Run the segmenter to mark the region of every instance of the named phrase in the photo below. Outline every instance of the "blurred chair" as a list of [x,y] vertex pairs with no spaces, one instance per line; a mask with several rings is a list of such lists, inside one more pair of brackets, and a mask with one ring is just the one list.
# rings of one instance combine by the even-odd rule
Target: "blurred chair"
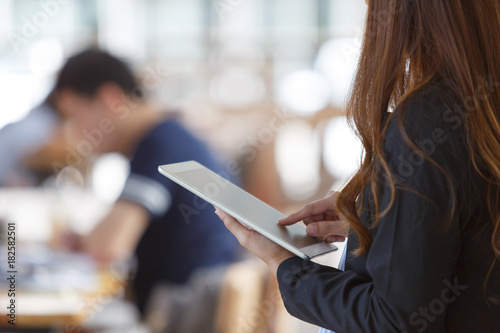
[[223,280],[215,324],[217,333],[233,333],[240,332],[251,333],[262,332],[265,327],[265,314],[261,313],[261,305],[264,299],[266,288],[268,271],[266,266],[259,261],[250,260],[244,262],[231,265],[228,269]]
[[276,279],[262,262],[257,260],[251,260],[230,266],[225,276],[222,287],[215,325],[217,333],[288,333],[296,331],[296,320],[288,314],[283,304]]
[[205,333],[213,333],[217,332],[214,328],[214,318],[216,318],[217,306],[225,278],[224,277],[228,268],[227,266],[220,266],[200,269],[192,274],[187,284],[182,285],[167,283],[158,284],[153,290],[145,311],[144,319],[146,324],[152,333],[190,333],[194,332]]
[[153,291],[151,301],[148,305],[146,312],[145,321],[152,333],[237,333],[275,332],[269,323],[275,319],[277,304],[279,308],[281,300],[277,291],[278,302],[275,301],[277,293],[273,294],[274,298],[269,298],[269,273],[267,268],[262,262],[255,260],[248,260],[225,267],[203,269],[194,274],[188,285],[180,286],[165,284],[159,286]]

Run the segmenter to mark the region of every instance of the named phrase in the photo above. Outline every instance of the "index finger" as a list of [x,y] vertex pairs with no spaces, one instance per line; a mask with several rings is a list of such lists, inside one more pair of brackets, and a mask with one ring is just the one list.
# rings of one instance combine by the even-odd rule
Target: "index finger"
[[308,204],[306,205],[300,210],[286,217],[279,220],[279,223],[283,225],[289,225],[293,224],[313,215],[321,214],[327,211],[331,208],[330,198],[324,198]]

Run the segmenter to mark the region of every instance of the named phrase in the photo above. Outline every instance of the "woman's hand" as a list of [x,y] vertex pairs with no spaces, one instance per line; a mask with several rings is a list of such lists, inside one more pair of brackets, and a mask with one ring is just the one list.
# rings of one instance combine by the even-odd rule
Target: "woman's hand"
[[256,255],[268,265],[273,273],[276,274],[278,267],[284,260],[295,256],[294,254],[266,238],[255,231],[248,228],[232,217],[215,207],[215,212],[224,223],[230,232],[233,233],[238,240],[240,244]]
[[[303,209],[279,221],[283,225],[291,225],[302,220],[307,226],[307,233],[311,236],[330,242],[345,241],[349,231],[349,224],[343,219],[341,219],[335,208],[338,192],[330,192],[326,197],[306,205]],[[275,274],[279,265],[286,259],[295,256],[295,255],[256,232],[246,227],[232,217],[215,207],[215,212],[223,221],[225,225],[235,236],[238,240],[240,244],[256,255],[268,265]]]
[[281,225],[290,225],[303,220],[307,227],[307,233],[311,236],[316,237],[328,242],[335,242],[344,241],[348,235],[349,231],[349,224],[343,219],[339,215],[336,209],[336,202],[339,192],[330,192],[326,197],[308,204],[303,208],[297,212],[292,214],[287,217],[280,220]]

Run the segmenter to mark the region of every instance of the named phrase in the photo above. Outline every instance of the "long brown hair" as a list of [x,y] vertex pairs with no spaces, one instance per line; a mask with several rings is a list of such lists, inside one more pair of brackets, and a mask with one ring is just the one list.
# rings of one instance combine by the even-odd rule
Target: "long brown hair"
[[[486,181],[488,188],[484,198],[494,226],[491,242],[496,258],[500,258],[500,90],[500,0],[441,0],[437,1],[421,0],[369,0],[365,32],[361,54],[351,96],[347,104],[348,116],[364,147],[364,154],[360,169],[347,184],[338,198],[337,207],[359,237],[359,247],[356,251],[357,255],[365,254],[373,243],[369,228],[360,221],[356,200],[363,197],[362,192],[366,185],[371,185],[374,203],[376,210],[372,227],[377,225],[380,216],[387,212],[393,204],[395,190],[394,179],[382,154],[382,144],[385,132],[384,117],[389,108],[394,108],[404,102],[408,97],[439,77],[463,103],[468,114],[465,123],[470,156],[475,169]],[[392,201],[381,213],[377,196],[377,188],[381,185],[376,182],[374,164],[377,160],[388,177],[392,192]]]

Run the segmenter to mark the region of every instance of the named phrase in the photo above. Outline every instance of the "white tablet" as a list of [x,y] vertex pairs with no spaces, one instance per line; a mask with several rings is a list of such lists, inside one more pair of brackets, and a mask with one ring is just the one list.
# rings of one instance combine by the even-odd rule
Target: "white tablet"
[[338,249],[331,243],[324,242],[307,235],[305,227],[299,224],[288,226],[281,226],[278,221],[286,216],[255,197],[202,165],[194,161],[188,161],[179,163],[164,165],[157,167],[160,173],[238,220],[243,224],[251,228],[300,257],[306,259],[310,259]]

